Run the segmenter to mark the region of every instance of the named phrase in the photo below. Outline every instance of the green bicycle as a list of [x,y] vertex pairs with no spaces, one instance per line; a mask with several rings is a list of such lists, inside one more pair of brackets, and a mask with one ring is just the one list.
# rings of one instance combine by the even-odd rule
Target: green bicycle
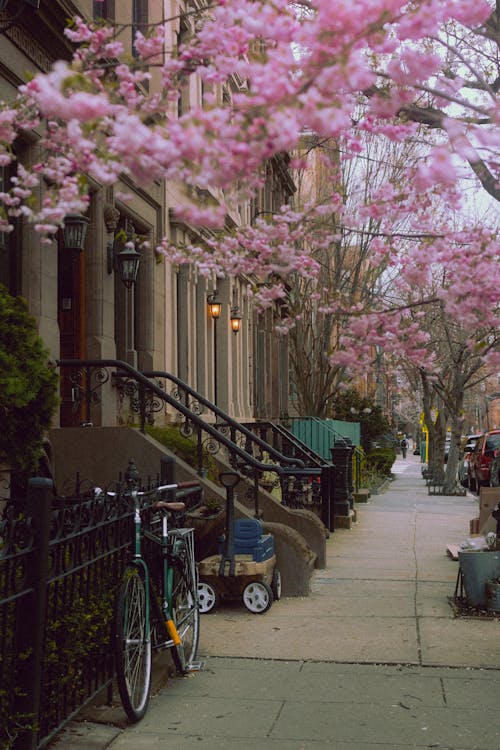
[[[149,701],[151,685],[152,654],[154,650],[171,649],[174,663],[179,673],[183,674],[200,669],[196,660],[199,636],[198,577],[194,553],[194,530],[189,528],[168,528],[168,515],[184,511],[185,503],[160,499],[174,495],[177,484],[161,486],[150,492],[140,492],[133,488],[127,492],[134,505],[134,554],[125,570],[117,599],[115,619],[115,651],[117,680],[121,702],[130,721],[137,722],[145,715]],[[160,550],[159,565],[149,566],[143,556],[141,548],[145,539]],[[150,530],[144,527],[141,515],[147,507],[152,512]],[[147,505],[148,497],[155,500]]]

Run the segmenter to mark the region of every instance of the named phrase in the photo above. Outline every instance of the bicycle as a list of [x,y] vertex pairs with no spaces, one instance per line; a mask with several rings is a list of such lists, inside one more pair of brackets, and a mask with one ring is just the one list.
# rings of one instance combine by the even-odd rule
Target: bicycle
[[[171,649],[174,663],[179,673],[184,674],[201,668],[195,661],[199,637],[198,578],[194,552],[194,530],[190,528],[168,528],[168,515],[181,512],[186,507],[183,502],[156,499],[150,506],[141,506],[141,501],[146,496],[156,497],[175,492],[176,484],[161,486],[150,492],[141,492],[133,488],[126,492],[134,503],[134,555],[126,567],[118,593],[115,617],[115,649],[117,682],[122,705],[131,722],[138,722],[146,713],[150,697],[152,658],[153,650]],[[145,538],[160,548],[160,566],[155,572],[142,555],[142,543]],[[152,529],[159,525],[159,533],[144,528],[141,514],[148,507],[153,515]]]

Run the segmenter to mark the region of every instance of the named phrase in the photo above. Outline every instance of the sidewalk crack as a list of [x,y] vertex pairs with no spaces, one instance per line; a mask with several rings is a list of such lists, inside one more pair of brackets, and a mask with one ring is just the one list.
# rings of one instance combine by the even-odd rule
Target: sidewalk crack
[[266,737],[271,738],[271,736],[277,724],[285,705],[286,701],[287,700],[283,700],[273,721],[269,731],[266,735]]

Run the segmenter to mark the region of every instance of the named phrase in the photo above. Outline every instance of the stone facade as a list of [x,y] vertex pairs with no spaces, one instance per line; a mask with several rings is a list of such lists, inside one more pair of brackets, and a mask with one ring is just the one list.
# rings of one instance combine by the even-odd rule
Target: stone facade
[[[145,190],[125,179],[111,188],[94,184],[88,215],[90,221],[84,251],[66,250],[60,234],[50,246],[41,245],[36,234],[20,221],[11,235],[0,237],[0,279],[13,293],[25,296],[52,359],[120,359],[141,370],[156,370],[172,372],[239,420],[277,418],[288,411],[288,361],[286,343],[277,344],[270,316],[258,317],[253,311],[245,290],[250,279],[234,278],[221,280],[201,278],[191,265],[174,266],[155,255],[154,244],[163,235],[182,242],[194,232],[193,228],[174,221],[171,210],[183,196],[182,186],[156,183]],[[166,42],[173,49],[184,32],[179,16],[180,4],[175,0],[165,4],[144,0],[106,0],[103,4],[90,1],[52,0],[36,9],[27,4],[11,25],[7,20],[8,9],[4,12],[0,49],[0,99],[13,100],[17,86],[26,81],[26,75],[49,70],[55,60],[71,56],[71,44],[62,34],[68,17],[78,14],[86,18],[103,16],[122,24],[153,23],[170,16],[171,39]],[[285,156],[269,164],[265,189],[253,202],[235,208],[228,220],[232,226],[247,222],[264,210],[271,210],[290,198],[294,190]],[[129,290],[122,283],[115,267],[116,235],[121,230],[150,240],[149,249],[143,250],[137,281]],[[62,405],[53,426],[78,426],[83,420],[82,411],[74,408],[73,390],[62,374]],[[120,421],[111,383],[104,388],[105,397],[94,410],[91,420],[95,426],[116,426]],[[20,163],[35,160],[40,132],[15,145]],[[179,108],[200,104],[202,87],[194,74],[181,98]],[[207,307],[207,295],[216,289],[223,307],[219,320],[212,320]],[[236,307],[243,320],[238,334],[231,332],[230,313]],[[152,69],[151,88],[159,85],[158,72]],[[5,186],[11,175],[5,168],[0,176]],[[132,197],[125,203],[119,199],[123,191]],[[129,36],[132,49],[130,25],[122,33]]]

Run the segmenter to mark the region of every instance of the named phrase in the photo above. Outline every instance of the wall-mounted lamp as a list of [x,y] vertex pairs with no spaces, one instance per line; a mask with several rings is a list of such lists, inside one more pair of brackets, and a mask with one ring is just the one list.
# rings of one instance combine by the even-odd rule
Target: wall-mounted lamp
[[239,313],[239,306],[235,306],[231,308],[230,323],[231,329],[235,334],[239,332],[241,328],[242,317]]
[[207,295],[207,302],[209,310],[211,317],[215,320],[219,318],[220,316],[222,306],[220,301],[217,298],[218,293],[216,289],[213,292]]
[[111,206],[105,207],[104,217],[109,235],[109,240],[107,244],[107,271],[109,275],[114,271],[118,273],[122,282],[127,288],[131,288],[137,279],[139,267],[141,259],[141,253],[137,251],[135,239],[136,239],[135,230],[133,225],[127,218],[125,221],[125,227],[116,232],[120,218],[120,214],[118,210]]
[[124,285],[129,289],[136,282],[141,258],[141,254],[135,248],[135,246],[123,248],[120,252],[116,254],[115,259],[120,278]]
[[64,245],[66,250],[76,250],[81,251],[84,247],[88,226],[90,222],[89,218],[84,216],[81,214],[69,214],[65,216],[63,230],[63,239]]
[[114,271],[118,273],[121,280],[124,285],[129,289],[136,282],[141,258],[141,254],[136,250],[134,245],[124,245],[121,250],[117,251],[116,245],[121,246],[115,242],[107,244],[107,270],[109,275]]

